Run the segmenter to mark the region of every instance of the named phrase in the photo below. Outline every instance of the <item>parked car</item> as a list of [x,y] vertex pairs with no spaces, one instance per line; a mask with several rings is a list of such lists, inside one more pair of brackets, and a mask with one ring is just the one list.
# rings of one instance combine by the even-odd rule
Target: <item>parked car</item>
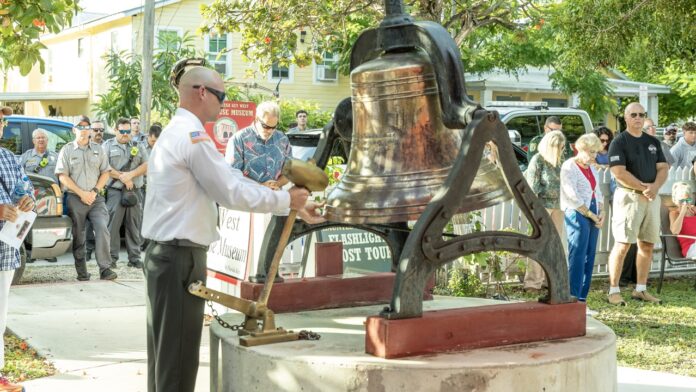
[[[14,273],[13,284],[18,283],[22,276],[27,260],[56,258],[71,248],[72,236],[72,223],[69,217],[63,215],[63,194],[59,186],[52,178],[32,173],[27,173],[35,188],[37,218],[20,251],[22,262],[21,267]],[[74,139],[71,123],[48,118],[14,115],[6,117],[8,123],[4,130],[0,145],[19,155],[32,148],[32,132],[39,127],[45,129],[48,133],[48,150],[58,152],[62,146]]]
[[551,116],[558,116],[562,123],[563,133],[572,145],[583,134],[592,132],[593,126],[589,115],[581,109],[571,108],[548,107],[546,102],[525,102],[493,101],[487,103],[486,108],[498,112],[502,121],[506,126],[510,132],[515,131],[519,133],[521,137],[521,145],[525,152],[531,139],[544,133],[544,124],[547,118]]

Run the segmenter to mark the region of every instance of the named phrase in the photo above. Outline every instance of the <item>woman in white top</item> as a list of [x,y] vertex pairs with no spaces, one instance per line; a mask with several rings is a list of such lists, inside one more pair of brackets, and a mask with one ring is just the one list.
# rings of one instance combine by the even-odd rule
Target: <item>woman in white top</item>
[[576,141],[575,146],[578,152],[576,156],[564,162],[561,168],[561,196],[560,205],[565,214],[565,225],[568,242],[568,261],[570,293],[581,301],[585,302],[589,290],[594,264],[598,233],[604,221],[604,211],[602,207],[602,195],[598,185],[598,177],[593,165],[597,153],[601,148],[601,142],[595,134],[585,134]]

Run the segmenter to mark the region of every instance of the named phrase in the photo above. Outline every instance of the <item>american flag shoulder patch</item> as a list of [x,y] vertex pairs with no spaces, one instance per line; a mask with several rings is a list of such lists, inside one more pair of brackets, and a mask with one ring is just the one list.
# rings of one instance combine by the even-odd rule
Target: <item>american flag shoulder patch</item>
[[210,141],[212,140],[210,138],[205,131],[194,131],[189,133],[191,143],[194,144],[201,142]]

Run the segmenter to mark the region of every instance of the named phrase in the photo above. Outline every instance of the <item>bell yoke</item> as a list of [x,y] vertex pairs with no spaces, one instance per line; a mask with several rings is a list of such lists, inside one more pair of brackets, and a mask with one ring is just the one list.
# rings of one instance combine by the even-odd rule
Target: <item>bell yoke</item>
[[[513,148],[506,128],[495,111],[488,111],[467,97],[460,51],[448,32],[441,25],[426,21],[414,21],[405,11],[401,0],[385,0],[386,17],[378,27],[364,31],[353,46],[351,56],[352,98],[343,100],[337,107],[333,120],[326,125],[313,159],[319,167],[324,167],[335,144],[340,143],[349,154],[346,173],[327,199],[326,216],[329,222],[313,225],[274,218],[267,230],[260,265],[270,265],[261,301],[255,305],[240,299],[228,302],[247,315],[242,336],[258,332],[271,337],[275,328],[270,310],[265,307],[277,268],[277,257],[289,240],[332,226],[352,226],[375,233],[386,239],[398,264],[391,303],[380,315],[386,319],[403,319],[421,317],[423,312],[423,293],[427,282],[437,268],[462,256],[483,251],[511,251],[538,261],[547,274],[549,290],[542,302],[560,304],[576,301],[569,293],[568,279],[561,241],[545,208],[527,184],[514,158]],[[443,237],[444,228],[454,215],[489,207],[514,197],[531,226],[531,235],[502,231],[491,231]],[[488,142],[496,143],[500,156],[495,163],[481,157]],[[206,299],[219,300],[218,294],[198,285],[190,290]],[[259,344],[296,338],[259,339]],[[409,233],[407,221],[417,220]],[[269,323],[258,331],[257,321]]]

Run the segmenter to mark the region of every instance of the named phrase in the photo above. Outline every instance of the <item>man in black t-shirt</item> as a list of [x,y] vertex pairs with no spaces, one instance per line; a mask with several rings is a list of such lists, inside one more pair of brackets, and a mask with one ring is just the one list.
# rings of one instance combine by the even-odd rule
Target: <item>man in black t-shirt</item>
[[651,264],[654,244],[659,241],[660,223],[660,200],[657,192],[667,178],[668,167],[658,139],[641,131],[647,114],[644,108],[637,101],[627,105],[624,116],[628,129],[616,137],[609,148],[609,163],[612,175],[617,179],[617,187],[613,200],[612,227],[615,242],[609,257],[610,287],[608,301],[615,305],[626,305],[619,290],[619,281],[625,256],[632,243],[638,243],[637,268],[637,283],[631,297],[638,300],[659,304],[660,300],[649,294],[646,289],[648,275]]

